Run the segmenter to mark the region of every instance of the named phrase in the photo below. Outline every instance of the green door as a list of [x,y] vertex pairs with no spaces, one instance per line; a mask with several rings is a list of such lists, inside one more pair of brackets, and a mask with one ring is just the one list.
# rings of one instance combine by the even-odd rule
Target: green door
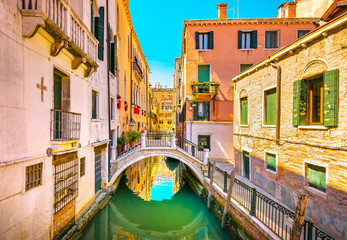
[[243,154],[244,164],[244,176],[249,179],[250,177],[249,178],[250,174],[250,165],[249,158],[249,154],[248,152],[244,152]]
[[[210,82],[210,65],[198,65],[198,82]],[[200,89],[207,89],[210,87],[206,86],[199,86],[198,88],[200,93],[202,90]]]
[[[54,74],[54,106],[53,106],[55,110],[61,110],[62,108],[62,77],[59,75],[55,73]],[[53,124],[53,133],[54,139],[60,139],[62,136],[62,115],[60,111],[54,111],[53,114],[54,123]]]
[[101,150],[97,150],[96,152],[95,150],[95,192],[99,190],[101,187]]

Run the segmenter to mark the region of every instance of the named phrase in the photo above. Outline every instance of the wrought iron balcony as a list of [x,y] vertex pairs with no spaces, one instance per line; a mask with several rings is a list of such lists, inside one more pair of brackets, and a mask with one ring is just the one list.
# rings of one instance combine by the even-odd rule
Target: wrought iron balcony
[[57,56],[60,52],[64,48],[74,56],[74,60],[72,62],[72,69],[77,69],[83,62],[87,68],[84,73],[85,77],[89,77],[98,66],[97,62],[97,49],[98,41],[89,30],[72,8],[67,0],[18,0],[18,5],[21,9],[22,19],[22,31],[24,37],[32,38],[41,27],[54,38],[54,43],[51,44],[50,51],[50,56]]
[[195,95],[209,95],[212,97],[214,97],[218,92],[219,83],[217,82],[193,82],[191,85],[192,89],[192,93]]
[[52,109],[51,112],[51,140],[55,141],[76,140],[80,138],[81,114],[64,111],[60,110]]
[[133,67],[135,78],[137,78],[139,82],[140,81],[143,79],[143,73],[141,68],[138,62],[137,61],[133,61]]

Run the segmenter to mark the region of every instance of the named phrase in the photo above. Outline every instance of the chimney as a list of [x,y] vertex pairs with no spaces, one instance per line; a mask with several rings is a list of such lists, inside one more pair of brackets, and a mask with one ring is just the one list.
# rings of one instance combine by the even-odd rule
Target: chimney
[[217,4],[218,14],[218,19],[226,19],[227,17],[227,9],[228,3],[219,3],[221,4]]
[[167,85],[165,85],[165,88],[167,88]]

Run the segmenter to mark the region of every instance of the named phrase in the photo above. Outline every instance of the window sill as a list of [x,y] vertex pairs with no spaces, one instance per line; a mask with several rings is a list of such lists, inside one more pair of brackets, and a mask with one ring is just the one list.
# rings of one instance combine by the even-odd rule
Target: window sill
[[327,195],[326,192],[323,192],[317,189],[313,188],[309,186],[305,186],[305,190],[307,190],[309,194],[323,198],[323,199],[327,199]]
[[309,125],[307,126],[298,126],[298,129],[302,129],[315,130],[328,130],[328,128],[324,126],[320,126],[322,125],[318,126]]
[[277,175],[277,171],[274,171],[267,168],[265,168],[266,172],[268,172],[272,174]]
[[248,125],[240,125],[242,124],[238,125],[241,127],[245,127],[245,128],[250,126]]
[[252,50],[256,50],[256,48],[241,48],[238,50],[245,51]]
[[264,50],[278,50],[280,48],[276,47],[278,48],[266,48],[265,46]]
[[203,51],[201,52],[207,51],[211,51],[213,49],[197,49],[197,51]]
[[262,125],[262,127],[267,128],[276,128],[276,125]]
[[98,119],[91,119],[93,123],[94,122],[101,122],[101,119],[97,118]]

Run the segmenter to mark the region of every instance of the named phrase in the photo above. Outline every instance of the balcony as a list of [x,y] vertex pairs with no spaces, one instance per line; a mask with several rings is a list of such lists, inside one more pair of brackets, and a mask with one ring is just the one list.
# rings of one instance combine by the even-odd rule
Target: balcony
[[192,93],[193,95],[202,96],[209,96],[212,98],[216,96],[218,92],[218,88],[220,84],[217,82],[193,82],[191,85],[192,89]]
[[65,49],[74,56],[71,66],[73,70],[77,69],[82,63],[86,66],[84,77],[89,77],[95,70],[98,66],[97,62],[97,51],[98,41],[88,29],[79,17],[73,10],[67,0],[18,0],[18,5],[21,9],[22,21],[22,33],[24,37],[32,38],[36,34],[40,27],[44,29],[49,34],[54,38],[54,43],[51,44],[50,51],[50,56],[56,56],[60,53],[62,49]]
[[139,64],[137,61],[133,61],[133,71],[134,75],[137,80],[138,81],[140,82],[143,78],[143,73]]
[[52,109],[51,112],[51,140],[54,141],[62,141],[77,140],[80,138],[81,118],[81,114],[64,111],[60,110]]

